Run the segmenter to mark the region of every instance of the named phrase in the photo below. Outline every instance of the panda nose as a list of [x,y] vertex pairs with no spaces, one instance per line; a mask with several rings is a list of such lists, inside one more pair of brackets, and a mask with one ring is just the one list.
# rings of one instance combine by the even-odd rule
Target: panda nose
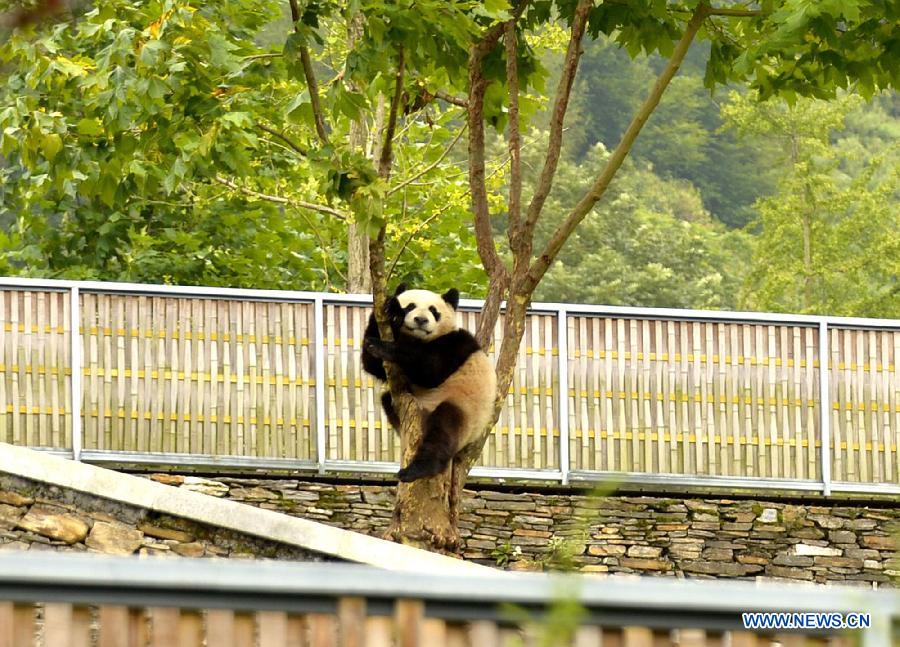
[[417,316],[413,318],[415,322],[420,327],[425,325],[428,321],[427,317],[421,316]]

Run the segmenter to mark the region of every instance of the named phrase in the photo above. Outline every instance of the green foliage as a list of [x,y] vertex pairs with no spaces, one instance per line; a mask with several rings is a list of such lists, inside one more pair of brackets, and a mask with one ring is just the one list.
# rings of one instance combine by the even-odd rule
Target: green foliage
[[582,623],[587,612],[579,601],[578,582],[572,579],[559,581],[553,601],[542,614],[530,612],[520,607],[510,606],[505,609],[511,622],[523,628],[527,643],[517,636],[510,638],[511,645],[538,645],[542,647],[554,647],[560,645],[570,645],[578,628]]
[[512,558],[521,553],[521,549],[517,546],[514,548],[508,539],[504,544],[500,545],[491,552],[491,557],[494,559],[497,566],[502,568],[509,564]]
[[[699,190],[704,206],[713,217],[731,227],[742,227],[753,217],[752,206],[758,197],[774,191],[776,178],[770,170],[773,150],[764,140],[740,140],[732,131],[723,131],[719,103],[703,86],[704,65],[709,50],[701,45],[693,49],[680,73],[674,80],[635,145],[631,156],[650,163],[657,175],[689,181]],[[576,143],[576,155],[580,160],[598,141],[610,149],[616,145],[646,93],[663,62],[658,56],[642,56],[633,60],[611,41],[601,40],[588,46],[579,79],[576,105],[578,129],[570,134]]]
[[[15,32],[0,48],[6,84],[0,92],[0,178],[0,270],[12,274],[238,286],[342,289],[346,270],[346,220],[351,217],[372,225],[389,218],[396,275],[412,280],[435,275],[478,294],[484,282],[465,223],[468,199],[464,173],[434,164],[452,141],[459,109],[411,114],[396,145],[396,191],[379,180],[372,161],[346,146],[350,120],[374,112],[380,95],[389,85],[394,60],[383,55],[385,41],[412,47],[408,63],[444,79],[466,54],[457,41],[469,34],[449,3],[416,3],[416,11],[437,12],[448,35],[440,36],[411,9],[374,3],[364,5],[372,30],[356,50],[347,53],[344,41],[331,38],[318,53],[322,68],[347,80],[330,82],[325,92],[333,129],[332,146],[321,146],[314,136],[309,95],[298,59],[301,44],[322,42],[345,24],[330,4],[303,5],[302,27],[295,32],[289,21],[275,20],[288,5],[267,0],[222,5],[105,0],[74,22],[44,27],[39,33]],[[317,204],[345,214],[343,219],[299,204]],[[428,44],[412,48],[424,29]]]
[[584,553],[587,541],[587,531],[582,528],[580,537],[571,537],[555,536],[551,538],[547,548],[547,552],[542,556],[540,562],[544,570],[570,572],[577,570],[578,565],[575,558]]
[[[629,164],[621,173],[607,200],[598,205],[575,232],[538,288],[537,300],[671,307],[727,309],[736,307],[736,295],[743,280],[742,272],[749,254],[747,235],[729,230],[709,217],[695,188],[682,181],[661,179],[646,167]],[[564,207],[584,191],[589,180],[606,159],[608,153],[598,144],[580,163],[562,160],[553,193],[548,202],[548,216],[539,226],[538,239],[544,239],[564,214]]]
[[778,140],[786,152],[779,168],[783,176],[776,194],[757,201],[759,217],[754,225],[758,230],[750,273],[743,297],[744,305],[756,309],[883,317],[900,317],[900,291],[896,282],[900,272],[900,215],[896,206],[900,200],[900,135],[884,129],[878,139],[852,134],[848,139],[842,136],[850,114],[862,121],[859,98],[848,96],[829,102],[804,98],[791,105],[775,100],[759,103],[734,93],[724,111],[728,123],[748,136],[763,136]]
[[[15,274],[241,286],[343,289],[347,268],[347,224],[354,220],[373,232],[386,223],[388,257],[394,277],[437,289],[456,284],[473,297],[485,293],[485,277],[475,253],[470,217],[461,109],[434,99],[436,92],[466,96],[468,49],[486,29],[510,17],[510,1],[298,0],[299,21],[291,21],[287,3],[269,0],[206,4],[191,0],[101,0],[73,20],[10,32],[0,46],[0,272]],[[772,133],[738,139],[736,127],[721,134],[718,108],[700,86],[750,84],[762,98],[777,92],[796,104],[800,95],[831,96],[849,86],[866,96],[899,79],[900,67],[897,3],[769,0],[726,5],[751,16],[708,16],[682,75],[676,79],[609,194],[577,231],[536,297],[665,306],[733,307],[748,255],[746,233],[723,230],[714,220],[736,227],[746,224],[756,203],[764,232],[773,228],[803,183],[777,188],[788,200],[757,201],[777,190]],[[567,136],[579,150],[563,162],[538,235],[544,241],[597,172],[614,144],[680,36],[698,1],[631,0],[596,4],[589,15],[585,62]],[[869,153],[897,124],[896,104],[880,99],[887,121],[854,112],[853,136],[842,139],[840,161],[804,170],[833,213],[821,221],[868,251],[859,258],[893,254],[891,203],[890,153]],[[571,0],[534,0],[518,24],[520,99],[524,124],[544,124],[551,74],[577,4]],[[390,181],[379,176],[375,162],[379,132],[401,55],[406,71]],[[501,132],[506,126],[505,51],[499,46],[487,55],[485,121]],[[874,285],[851,307],[874,313],[889,295],[897,273],[887,262],[878,271],[841,266],[844,275]],[[494,153],[489,197],[498,226],[505,216],[504,150]],[[318,136],[301,53],[311,53],[329,137]],[[791,299],[768,289],[757,271],[752,282],[763,294],[753,307],[789,307]],[[813,246],[816,261],[835,263],[837,240]],[[529,169],[540,168],[539,150],[526,146]],[[864,210],[876,215],[868,219],[849,217]],[[357,125],[363,141],[350,146]]]
[[[56,25],[35,36],[16,32],[0,49],[0,58],[8,71],[0,98],[0,151],[6,158],[0,214],[11,230],[4,241],[4,265],[13,272],[36,275],[272,287],[298,281],[320,286],[327,282],[327,269],[318,269],[317,239],[338,237],[340,229],[320,222],[318,236],[309,230],[305,218],[271,203],[249,202],[213,183],[216,174],[237,177],[261,174],[260,137],[253,127],[263,108],[268,83],[260,67],[246,58],[257,51],[247,36],[257,32],[274,6],[268,1],[245,3],[238,23],[229,12],[171,2],[135,3],[116,0],[102,3],[75,22]],[[281,155],[269,161],[269,167],[285,162]],[[262,87],[259,93],[247,91],[249,84]]]

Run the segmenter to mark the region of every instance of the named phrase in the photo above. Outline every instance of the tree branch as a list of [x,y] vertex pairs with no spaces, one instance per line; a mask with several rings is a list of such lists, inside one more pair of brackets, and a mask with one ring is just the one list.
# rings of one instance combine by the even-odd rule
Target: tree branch
[[434,94],[435,97],[453,105],[455,105],[463,108],[467,108],[467,103],[466,99],[461,97],[457,97],[443,91],[438,90]]
[[551,190],[560,157],[564,122],[579,61],[582,52],[581,43],[584,33],[588,15],[593,5],[592,0],[580,0],[575,11],[570,37],[556,94],[551,120],[547,154],[538,184],[529,206],[525,222],[515,249],[516,253],[524,256],[523,263],[530,263],[531,249],[533,242],[533,231]]
[[392,195],[408,186],[438,166],[447,156],[452,150],[461,138],[466,129],[465,127],[461,128],[456,136],[442,153],[438,159],[411,177],[392,188],[387,193],[388,197]]
[[263,53],[252,55],[245,56],[241,60],[244,62],[248,62],[265,59],[272,58],[279,58],[283,56],[283,52],[272,52],[268,53]]
[[508,145],[510,165],[510,173],[508,207],[508,237],[511,249],[515,249],[519,235],[521,208],[522,179],[521,174],[521,144],[519,114],[519,85],[517,59],[518,52],[515,22],[511,20],[505,23],[504,34],[504,41],[506,53],[506,73],[509,99],[508,120]]
[[245,187],[240,186],[228,179],[220,176],[215,176],[215,181],[231,189],[261,200],[302,209],[306,209],[333,216],[342,220],[347,220],[347,214],[328,206],[267,194],[261,193]]
[[261,123],[256,123],[257,127],[261,130],[274,136],[282,141],[297,153],[302,156],[307,157],[307,152],[305,149],[282,133]]
[[657,106],[668,85],[678,70],[693,40],[709,12],[709,6],[703,2],[695,10],[682,37],[676,46],[672,56],[656,81],[650,93],[639,109],[601,173],[587,192],[571,211],[564,222],[558,227],[539,256],[529,269],[525,287],[531,291],[536,286],[552,263],[563,245],[576,227],[604,194],[616,173],[623,163],[640,131]]
[[385,128],[384,141],[381,151],[378,168],[379,175],[385,180],[389,178],[393,156],[393,142],[403,90],[403,84],[405,68],[405,56],[402,46],[398,52],[398,59],[395,88],[388,115],[388,121]]
[[[505,28],[505,23],[500,23],[490,28],[480,40],[471,48],[468,66],[468,76],[467,123],[469,131],[468,145],[469,163],[469,181],[477,249],[480,259],[492,282],[502,281],[503,285],[508,284],[508,272],[499,255],[493,239],[487,195],[485,171],[484,98],[488,83],[483,74],[482,65],[483,59],[496,45]],[[530,0],[522,0],[513,12],[512,23],[516,23]]]
[[709,8],[707,15],[738,17],[754,17],[766,14],[763,10],[750,10],[722,8]]
[[[499,315],[500,306],[510,282],[509,272],[499,255],[494,240],[487,197],[485,167],[484,98],[488,83],[483,74],[482,63],[484,57],[496,46],[508,23],[501,23],[491,27],[471,49],[468,67],[468,77],[467,122],[469,130],[468,152],[469,156],[469,184],[478,254],[490,280],[488,293],[476,334],[476,338],[481,345],[486,348]],[[510,21],[514,26],[529,4],[529,0],[521,0],[514,9]]]
[[[328,135],[325,126],[324,117],[319,97],[318,84],[314,72],[308,48],[302,45],[299,49],[302,65],[310,97],[317,135],[323,144],[329,144]],[[301,18],[297,0],[289,0],[292,19],[294,26],[295,32],[299,34],[298,24]]]

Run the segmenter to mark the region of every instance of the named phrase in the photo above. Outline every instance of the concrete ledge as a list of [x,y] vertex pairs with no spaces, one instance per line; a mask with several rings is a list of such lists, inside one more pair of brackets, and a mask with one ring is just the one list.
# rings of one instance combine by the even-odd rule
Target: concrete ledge
[[315,522],[160,484],[145,478],[125,474],[0,442],[0,472],[6,473],[159,512],[314,551],[344,560],[392,570],[435,574],[496,573],[494,569]]

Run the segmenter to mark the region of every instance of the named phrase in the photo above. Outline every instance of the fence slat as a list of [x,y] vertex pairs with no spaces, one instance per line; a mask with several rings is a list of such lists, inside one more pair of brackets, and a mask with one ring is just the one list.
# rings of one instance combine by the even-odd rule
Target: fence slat
[[366,647],[393,647],[393,622],[391,618],[379,616],[368,616],[365,621]]
[[46,603],[44,607],[43,632],[45,644],[57,647],[73,647],[75,641],[74,636],[73,609],[71,604],[61,603]]
[[307,616],[309,627],[310,643],[310,647],[338,647],[336,625],[334,617],[330,615],[314,613]]
[[395,609],[395,622],[397,629],[397,647],[428,647],[428,643],[423,641],[424,603],[420,600],[398,600]]
[[496,623],[488,621],[476,621],[469,624],[468,638],[470,647],[498,647],[499,643],[499,630]]
[[735,632],[731,632],[730,635],[731,647],[756,647],[757,643],[757,639],[756,635],[750,632],[742,631]]
[[99,632],[98,637],[98,647],[120,647],[129,645],[129,609],[121,606],[101,606],[98,613]]
[[150,647],[179,647],[179,626],[180,610],[176,608],[161,608],[152,608],[148,610],[151,625],[150,632]]
[[705,631],[697,629],[682,629],[678,631],[678,637],[677,644],[680,647],[707,647],[707,636]]
[[[14,607],[13,602],[0,601],[0,647],[14,647],[14,630],[15,626]],[[0,303],[1,308],[3,303]]]
[[602,647],[603,643],[602,627],[585,625],[577,628],[574,636],[573,647]]
[[208,646],[225,647],[233,647],[236,645],[235,636],[235,615],[233,611],[225,609],[211,609],[206,612],[206,638]]
[[[287,636],[286,647],[308,647],[306,619],[305,616],[289,615],[287,621]],[[208,647],[212,647],[212,642]]]
[[13,634],[13,643],[14,647],[30,647],[35,644],[36,627],[35,606],[31,604],[26,605],[15,605],[13,612],[13,619],[14,623]]
[[646,627],[638,627],[632,626],[623,628],[623,639],[624,647],[653,647],[654,643],[654,638],[652,630]]
[[257,647],[256,642],[256,624],[254,615],[247,613],[234,614],[233,628],[234,630],[234,647]]
[[340,598],[338,605],[339,640],[342,647],[365,647],[365,632],[366,602],[364,598],[350,597]]
[[287,614],[283,612],[271,611],[262,611],[257,614],[257,618],[259,627],[259,647],[285,647],[287,640]]
[[446,647],[447,643],[447,624],[444,620],[436,618],[425,618],[422,623],[422,645],[425,647]]
[[202,614],[198,611],[193,610],[189,611],[185,610],[181,612],[178,623],[178,643],[179,647],[204,647],[204,626]]

